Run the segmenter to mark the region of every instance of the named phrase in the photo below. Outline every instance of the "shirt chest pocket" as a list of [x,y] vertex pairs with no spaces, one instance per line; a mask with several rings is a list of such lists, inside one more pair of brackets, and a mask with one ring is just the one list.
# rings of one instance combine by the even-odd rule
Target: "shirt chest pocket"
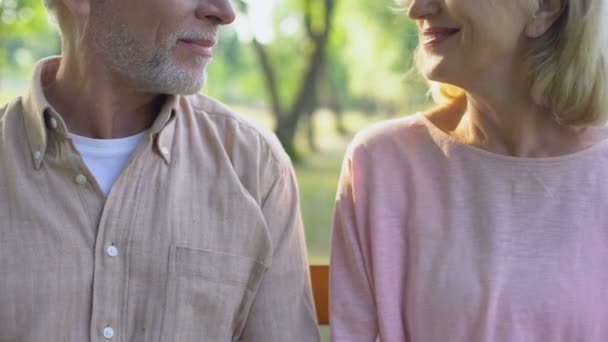
[[162,341],[171,342],[210,341],[214,342],[231,341],[237,338],[245,323],[249,309],[266,268],[261,262],[242,256],[175,246],[171,250],[166,297],[166,302],[163,323]]

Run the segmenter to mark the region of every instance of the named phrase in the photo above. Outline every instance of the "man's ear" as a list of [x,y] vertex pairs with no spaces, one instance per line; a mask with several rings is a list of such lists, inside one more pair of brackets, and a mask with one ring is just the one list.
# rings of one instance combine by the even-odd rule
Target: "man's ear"
[[90,1],[92,0],[62,0],[63,3],[68,10],[79,17],[84,16],[88,17],[90,12]]
[[567,5],[569,0],[539,0],[539,5],[526,27],[525,32],[528,38],[538,38],[545,34],[562,15]]

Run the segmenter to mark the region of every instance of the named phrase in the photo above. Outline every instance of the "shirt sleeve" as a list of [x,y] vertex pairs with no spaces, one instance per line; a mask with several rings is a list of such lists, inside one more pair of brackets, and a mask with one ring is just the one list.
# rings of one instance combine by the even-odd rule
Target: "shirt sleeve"
[[267,342],[308,342],[320,340],[312,294],[303,225],[300,210],[298,189],[295,175],[290,163],[285,162],[281,169],[279,177],[275,180],[262,204],[262,210],[267,222],[273,245],[272,261],[257,292],[241,337],[241,341],[256,342],[262,341]]
[[366,229],[366,217],[365,213],[367,205],[364,193],[366,177],[364,167],[358,167],[358,160],[353,161],[349,151],[343,163],[337,194],[332,237],[330,276],[330,319],[332,342],[369,342],[380,341],[374,296],[372,269],[369,259],[370,255],[369,240]]

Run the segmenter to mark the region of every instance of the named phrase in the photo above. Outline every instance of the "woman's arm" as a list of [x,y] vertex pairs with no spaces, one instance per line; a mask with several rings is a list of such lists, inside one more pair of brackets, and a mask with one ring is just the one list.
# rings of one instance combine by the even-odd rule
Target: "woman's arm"
[[374,294],[368,234],[366,227],[366,210],[365,179],[366,175],[363,167],[357,167],[359,161],[348,154],[343,164],[337,195],[333,229],[331,256],[330,281],[330,320],[332,341],[339,342],[368,342],[379,341],[379,332]]

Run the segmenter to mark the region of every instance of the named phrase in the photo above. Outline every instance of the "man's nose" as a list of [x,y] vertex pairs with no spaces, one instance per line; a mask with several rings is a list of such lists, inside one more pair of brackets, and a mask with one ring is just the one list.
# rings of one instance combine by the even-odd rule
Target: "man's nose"
[[236,15],[233,7],[230,0],[200,0],[199,5],[197,9],[197,17],[202,19],[204,18],[212,21],[219,25],[226,25],[232,23],[235,19]]

